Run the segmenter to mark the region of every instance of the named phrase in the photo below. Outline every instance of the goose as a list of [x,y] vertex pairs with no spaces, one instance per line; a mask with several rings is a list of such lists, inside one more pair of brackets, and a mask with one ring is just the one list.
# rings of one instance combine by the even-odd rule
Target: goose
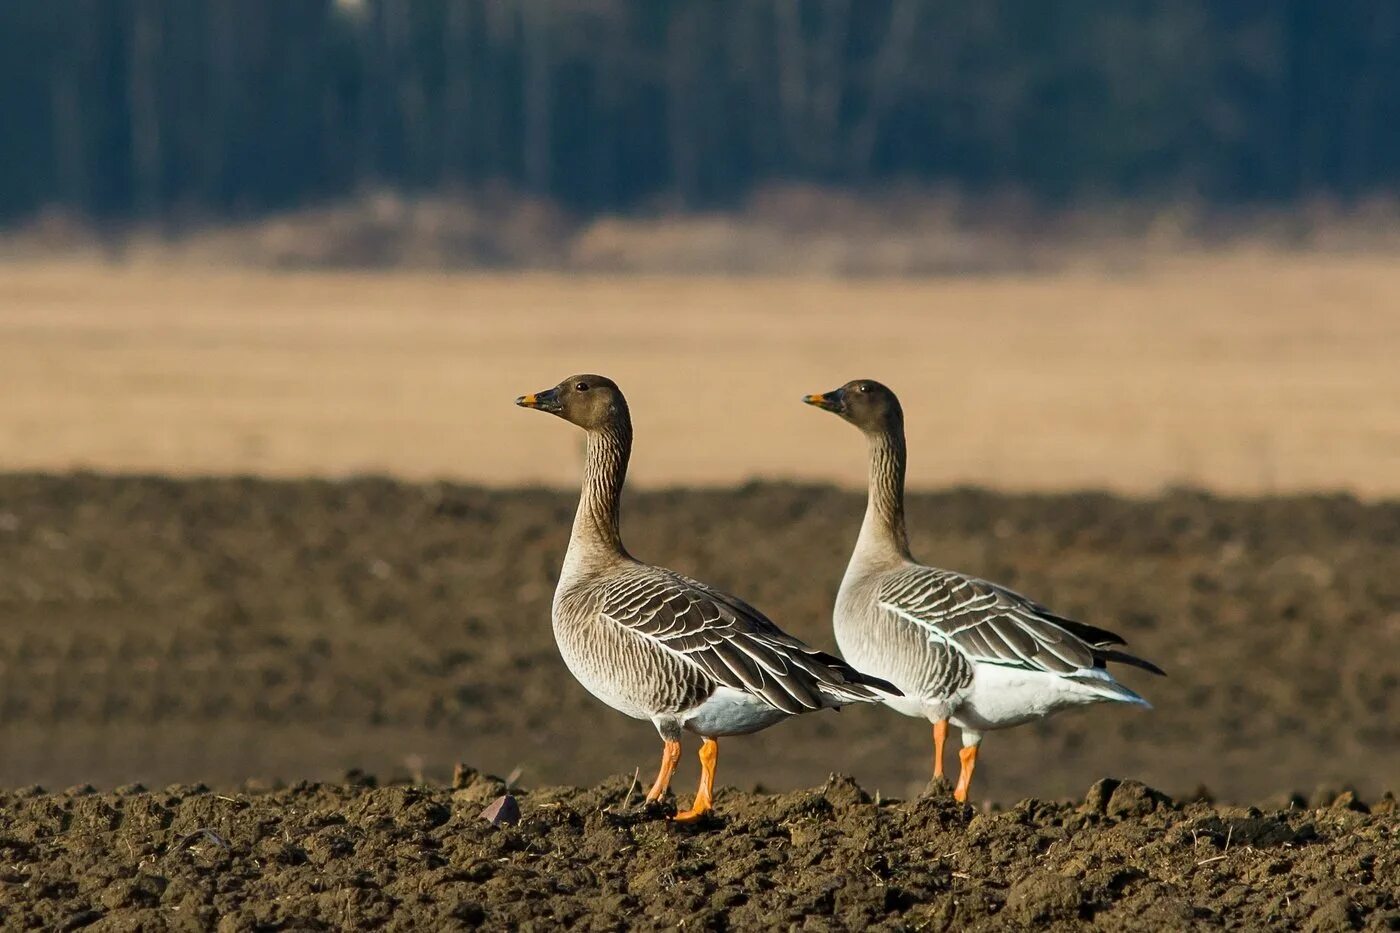
[[627,402],[616,384],[604,376],[585,374],[569,377],[553,388],[519,397],[515,404],[561,417],[587,432],[581,495],[552,606],[553,633],[567,669],[591,694],[624,715],[652,722],[663,742],[660,769],[644,801],[654,804],[666,793],[681,753],[682,730],[700,736],[701,780],[691,808],[673,817],[680,822],[696,821],[711,811],[719,738],[755,732],[796,714],[854,703],[876,702],[897,691],[888,682],[862,674],[835,656],[813,649],[786,633],[745,601],[675,572],[638,561],[625,549],[619,531],[620,500],[634,436]]
[[877,381],[861,378],[829,392],[804,396],[804,402],[840,416],[864,432],[869,446],[868,506],[834,606],[833,619],[837,644],[848,663],[892,682],[904,694],[884,701],[897,712],[933,722],[934,778],[943,778],[943,752],[950,720],[961,729],[960,771],[954,794],[959,802],[967,799],[983,733],[1041,719],[1063,710],[1107,701],[1151,708],[1143,697],[1117,681],[1107,669],[1107,662],[1119,662],[1162,675],[1158,666],[1114,648],[1126,642],[1112,632],[1056,615],[1044,606],[1003,586],[970,575],[918,564],[909,552],[904,515],[905,442],[903,412],[895,393]]

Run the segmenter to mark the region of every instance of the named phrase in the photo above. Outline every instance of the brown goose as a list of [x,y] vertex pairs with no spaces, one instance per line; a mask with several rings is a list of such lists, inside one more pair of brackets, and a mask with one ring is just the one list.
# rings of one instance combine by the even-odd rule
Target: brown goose
[[1123,702],[1149,708],[1146,700],[1114,679],[1105,666],[1113,660],[1162,674],[1157,666],[1111,647],[1125,642],[1114,633],[1055,615],[1045,607],[1002,586],[967,575],[917,564],[909,552],[904,517],[905,438],[902,409],[893,391],[873,380],[855,380],[836,390],[803,398],[808,403],[838,415],[864,432],[870,448],[868,508],[834,608],[834,630],[839,647],[848,662],[893,682],[904,694],[885,702],[904,715],[929,719],[933,724],[935,777],[943,777],[943,748],[949,720],[962,730],[961,769],[954,796],[966,801],[983,732],[1041,719],[1063,709],[1103,702]]
[[632,425],[624,395],[610,379],[595,375],[575,375],[551,389],[518,398],[516,404],[554,414],[586,430],[587,444],[582,492],[553,605],[553,630],[567,668],[588,691],[623,714],[653,722],[664,743],[659,773],[645,800],[650,803],[665,795],[680,754],[682,729],[702,736],[701,779],[693,806],[675,819],[694,820],[711,810],[718,737],[755,732],[796,713],[882,699],[877,690],[896,692],[890,684],[868,676],[782,632],[758,610],[739,599],[674,572],[637,561],[624,549],[619,532],[619,504],[632,442]]

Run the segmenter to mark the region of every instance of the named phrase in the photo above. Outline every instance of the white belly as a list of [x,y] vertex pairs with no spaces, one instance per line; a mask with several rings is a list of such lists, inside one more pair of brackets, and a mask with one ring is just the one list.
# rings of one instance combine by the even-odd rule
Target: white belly
[[979,732],[1010,727],[1042,718],[1064,709],[1114,700],[1093,686],[1053,674],[989,664],[978,664],[975,669],[973,684],[952,718],[958,727]]
[[957,703],[957,697],[931,701],[907,697],[882,697],[880,701],[892,709],[906,716],[927,719],[934,722],[949,718]]
[[684,728],[699,735],[712,737],[752,733],[767,727],[787,717],[787,713],[771,705],[760,697],[720,685],[712,695],[698,706],[681,714],[681,723]]

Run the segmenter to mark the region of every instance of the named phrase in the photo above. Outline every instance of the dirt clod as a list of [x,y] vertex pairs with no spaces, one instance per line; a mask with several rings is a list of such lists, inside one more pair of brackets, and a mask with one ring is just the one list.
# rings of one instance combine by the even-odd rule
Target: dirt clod
[[1171,800],[1165,794],[1148,787],[1140,781],[1128,780],[1120,783],[1112,792],[1107,802],[1105,812],[1108,816],[1119,818],[1134,816],[1143,816],[1153,812],[1162,806],[1171,806]]
[[1041,871],[1035,871],[1013,885],[1007,893],[1005,913],[1012,919],[1029,924],[1071,919],[1080,916],[1084,899],[1081,886],[1073,879]]

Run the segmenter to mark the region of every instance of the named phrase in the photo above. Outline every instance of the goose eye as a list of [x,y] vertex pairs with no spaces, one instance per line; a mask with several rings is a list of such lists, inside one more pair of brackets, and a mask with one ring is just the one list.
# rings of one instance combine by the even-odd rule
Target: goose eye
[[575,384],[574,388],[579,391],[584,391],[588,390],[589,386],[586,382],[581,381]]
[[869,384],[860,384],[858,387],[859,391],[864,392],[868,392],[871,388]]

